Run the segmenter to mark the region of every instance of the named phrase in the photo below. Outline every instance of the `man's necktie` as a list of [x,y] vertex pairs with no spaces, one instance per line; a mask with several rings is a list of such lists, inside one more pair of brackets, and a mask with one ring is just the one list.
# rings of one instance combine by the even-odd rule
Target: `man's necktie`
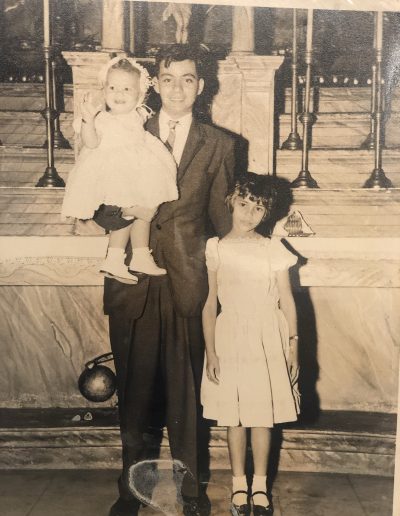
[[165,140],[165,144],[168,150],[172,153],[173,153],[173,149],[175,141],[176,135],[176,127],[179,122],[173,120],[169,120],[168,123],[169,128],[169,132],[166,142]]

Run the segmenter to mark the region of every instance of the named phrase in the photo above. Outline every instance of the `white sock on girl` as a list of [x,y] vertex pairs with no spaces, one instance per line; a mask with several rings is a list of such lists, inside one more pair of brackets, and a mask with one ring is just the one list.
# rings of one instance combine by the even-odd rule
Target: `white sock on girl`
[[[238,477],[232,476],[232,493],[239,491],[244,491],[247,493],[248,489],[246,475],[242,476],[236,476]],[[232,503],[239,506],[242,505],[247,504],[247,494],[243,493],[238,493],[232,498]]]
[[[266,486],[266,476],[262,476],[254,475],[252,485],[252,493],[259,491],[266,492],[267,487]],[[269,505],[268,499],[265,495],[260,493],[255,495],[252,499],[254,504],[266,507]]]

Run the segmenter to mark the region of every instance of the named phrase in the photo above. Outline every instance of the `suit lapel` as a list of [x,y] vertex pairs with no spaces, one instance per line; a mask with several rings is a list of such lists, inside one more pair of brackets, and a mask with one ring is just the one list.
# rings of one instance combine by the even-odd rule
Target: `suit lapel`
[[178,184],[181,182],[191,162],[205,142],[199,123],[193,118],[192,122],[184,149],[182,155],[178,169],[177,176],[177,180]]
[[[205,140],[200,124],[193,118],[181,159],[177,172],[177,184],[179,186],[192,161],[200,149],[205,144]],[[175,206],[175,202],[167,202],[162,205],[156,218],[158,222],[162,222],[172,217]],[[159,121],[159,114],[157,113],[146,123],[146,129],[151,133],[158,138],[160,138]]]
[[160,138],[159,121],[159,115],[157,112],[155,115],[146,122],[145,128],[152,134],[158,138]]

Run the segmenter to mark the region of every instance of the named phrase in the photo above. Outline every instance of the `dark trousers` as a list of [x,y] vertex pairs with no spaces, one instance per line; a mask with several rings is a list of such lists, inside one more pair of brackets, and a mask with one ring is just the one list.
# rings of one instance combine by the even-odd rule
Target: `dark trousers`
[[168,283],[168,277],[151,277],[144,311],[141,317],[135,320],[129,320],[114,313],[109,316],[111,345],[117,372],[121,434],[123,450],[123,473],[119,483],[121,496],[128,499],[133,497],[127,487],[127,473],[130,466],[143,458],[144,443],[143,434],[147,430],[150,419],[157,376],[160,371],[166,404],[166,421],[172,458],[182,461],[190,472],[185,475],[182,487],[182,494],[188,496],[198,496],[198,432],[200,420],[199,410],[200,406],[199,395],[204,353],[204,343],[200,316],[187,318],[179,316],[175,311]]

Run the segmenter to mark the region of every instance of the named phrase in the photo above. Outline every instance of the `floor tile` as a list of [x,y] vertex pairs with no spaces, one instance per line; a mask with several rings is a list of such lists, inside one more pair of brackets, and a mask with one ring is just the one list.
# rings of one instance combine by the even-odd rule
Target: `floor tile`
[[48,471],[17,471],[12,470],[8,471],[0,471],[0,512],[2,516],[26,516],[47,488],[50,482],[50,477]]
[[[117,497],[117,480],[119,472],[115,470],[66,470],[26,471],[0,471],[0,516],[108,516],[108,510]],[[390,516],[393,492],[393,480],[388,478],[352,475],[280,472],[273,486],[274,516],[354,516]],[[230,471],[212,471],[208,486],[207,493],[211,502],[212,511],[211,516],[229,515],[231,480]],[[167,514],[171,516],[182,514],[175,505],[176,488],[171,476],[168,472],[161,472],[159,482],[153,494],[154,501],[162,505],[164,512],[150,507],[141,510],[140,514],[144,516]]]
[[367,516],[392,516],[393,495],[394,481],[392,477],[380,477],[360,475],[349,475],[350,482],[359,500],[360,504],[363,508]]
[[53,471],[50,484],[45,492],[33,509],[28,516],[107,516],[110,507],[117,497],[117,484],[118,472],[105,470],[97,471],[70,470],[68,471]]
[[346,475],[307,473],[280,472],[273,487],[273,495],[278,494],[282,516],[336,516],[339,514],[342,516],[366,516],[351,485]]

